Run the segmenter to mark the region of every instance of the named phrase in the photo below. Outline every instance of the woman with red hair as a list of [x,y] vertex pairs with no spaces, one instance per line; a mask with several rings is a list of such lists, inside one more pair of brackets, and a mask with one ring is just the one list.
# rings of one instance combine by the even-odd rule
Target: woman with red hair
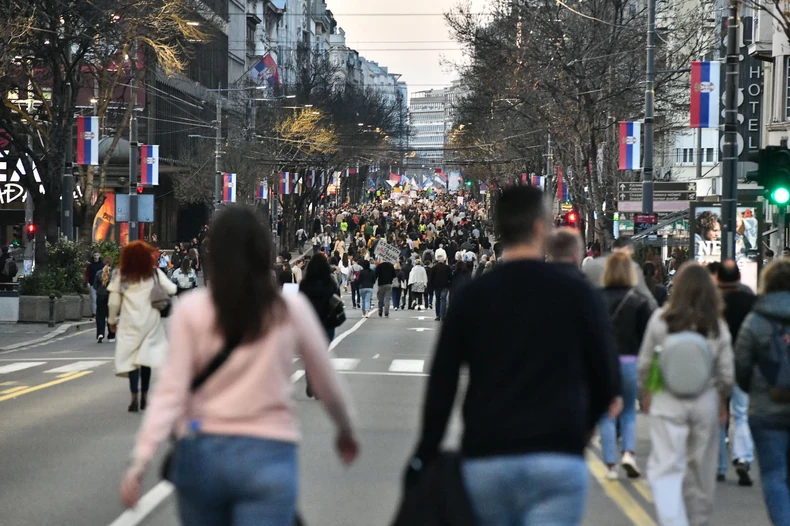
[[[157,282],[171,296],[176,293],[176,287],[157,266],[157,250],[143,241],[134,241],[124,247],[121,253],[119,269],[114,274],[108,289],[110,293],[109,304],[109,323],[116,334],[115,367],[116,375],[129,378],[131,395],[131,402],[128,408],[129,413],[146,409],[152,367],[158,367],[164,363],[168,345],[162,324],[160,311],[151,304],[151,292]],[[142,393],[138,400],[138,391]]]

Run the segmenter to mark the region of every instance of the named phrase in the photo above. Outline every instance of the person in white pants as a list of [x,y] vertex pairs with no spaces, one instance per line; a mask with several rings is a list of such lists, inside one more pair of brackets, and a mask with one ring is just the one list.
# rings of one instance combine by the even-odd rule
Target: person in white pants
[[[673,293],[667,306],[654,313],[647,327],[638,359],[639,384],[643,393],[642,410],[650,415],[651,451],[647,467],[647,475],[653,492],[659,523],[663,526],[703,526],[711,523],[717,470],[719,426],[727,417],[726,401],[734,382],[734,362],[732,344],[728,327],[720,316],[720,297],[709,273],[697,263],[687,263],[678,273],[674,281]],[[707,389],[696,398],[682,399],[663,389],[655,393],[646,392],[656,347],[662,344],[668,335],[684,331],[696,331],[706,336],[713,356],[713,373]]]

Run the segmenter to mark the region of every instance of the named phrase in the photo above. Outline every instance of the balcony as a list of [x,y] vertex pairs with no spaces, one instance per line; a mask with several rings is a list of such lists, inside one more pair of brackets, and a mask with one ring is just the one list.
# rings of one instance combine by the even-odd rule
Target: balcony
[[748,46],[749,55],[757,59],[767,61],[773,61],[772,52],[774,36],[774,21],[770,13],[763,10],[756,10],[752,18],[752,32],[753,38],[752,43]]

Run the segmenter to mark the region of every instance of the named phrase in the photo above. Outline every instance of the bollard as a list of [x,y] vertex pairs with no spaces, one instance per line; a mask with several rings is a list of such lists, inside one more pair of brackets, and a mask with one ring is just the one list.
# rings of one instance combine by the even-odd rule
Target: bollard
[[51,293],[49,296],[49,318],[48,327],[52,328],[55,327],[55,295]]

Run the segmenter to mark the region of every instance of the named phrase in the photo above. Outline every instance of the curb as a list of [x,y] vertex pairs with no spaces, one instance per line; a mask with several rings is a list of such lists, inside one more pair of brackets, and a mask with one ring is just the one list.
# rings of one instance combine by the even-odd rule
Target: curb
[[66,323],[62,324],[43,336],[34,339],[0,348],[0,352],[13,352],[27,346],[43,343],[57,337],[70,335],[94,324],[94,321],[80,321],[82,322]]

